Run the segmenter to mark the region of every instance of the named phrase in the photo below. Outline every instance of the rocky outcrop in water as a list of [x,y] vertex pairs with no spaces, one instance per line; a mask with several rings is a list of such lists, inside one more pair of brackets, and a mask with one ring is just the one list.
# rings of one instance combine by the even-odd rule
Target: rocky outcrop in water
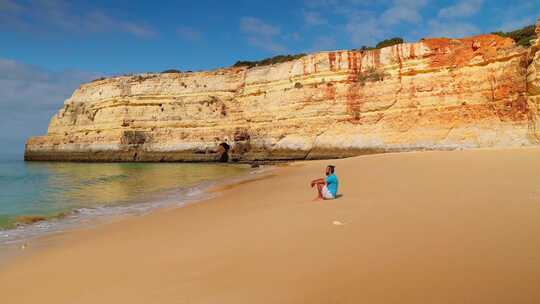
[[32,160],[111,161],[234,161],[333,158],[377,152],[435,149],[455,149],[536,145],[540,142],[539,108],[540,104],[540,44],[537,40],[530,49],[516,46],[511,39],[493,35],[483,35],[459,39],[430,39],[368,51],[337,51],[312,54],[290,62],[252,68],[227,68],[207,72],[150,74],[109,78],[81,85],[52,119],[46,135],[31,138],[27,141],[25,159]]

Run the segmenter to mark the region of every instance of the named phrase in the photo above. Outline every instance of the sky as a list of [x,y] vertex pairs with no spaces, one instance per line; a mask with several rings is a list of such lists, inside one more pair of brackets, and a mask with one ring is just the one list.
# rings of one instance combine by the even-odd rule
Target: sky
[[480,0],[437,1],[421,0],[293,0],[165,1],[99,1],[36,0],[32,1],[0,0],[0,153],[22,154],[27,136],[45,134],[49,120],[79,84],[99,77],[141,72],[157,72],[169,69],[197,71],[229,66],[240,60],[256,60],[280,54],[294,54],[326,50],[359,48],[364,45],[373,46],[381,40],[400,36],[410,43],[425,37],[459,37],[502,30],[507,31],[534,23],[540,15],[540,1]]

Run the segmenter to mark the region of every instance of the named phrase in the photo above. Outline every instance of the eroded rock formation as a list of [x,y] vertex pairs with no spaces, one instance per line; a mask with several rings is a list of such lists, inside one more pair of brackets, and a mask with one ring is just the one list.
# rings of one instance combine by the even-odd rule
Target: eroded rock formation
[[531,49],[516,46],[511,39],[492,35],[483,35],[460,39],[426,39],[416,43],[398,45],[371,51],[340,51],[316,53],[291,62],[254,68],[229,68],[197,73],[145,74],[105,79],[81,85],[52,119],[46,136],[29,138],[25,156],[27,160],[139,161],[214,161],[226,157],[231,160],[308,159],[342,157],[374,152],[491,147],[510,147],[539,144],[540,138],[539,114],[540,96],[540,45],[537,41]]
[[[540,38],[537,38],[533,43],[530,51],[527,78],[527,92],[528,98],[529,120],[529,135],[532,142],[540,143]],[[540,20],[539,18],[536,28],[537,37],[540,37]]]

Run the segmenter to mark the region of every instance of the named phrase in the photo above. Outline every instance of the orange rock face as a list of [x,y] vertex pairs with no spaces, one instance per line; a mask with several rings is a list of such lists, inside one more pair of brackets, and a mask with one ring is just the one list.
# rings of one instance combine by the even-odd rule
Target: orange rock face
[[540,97],[540,82],[536,75],[540,62],[537,46],[530,49],[515,46],[512,40],[493,35],[483,35],[459,39],[436,38],[369,51],[337,51],[312,54],[291,62],[249,69],[231,68],[199,73],[151,74],[112,78],[81,85],[52,120],[47,135],[28,139],[25,157],[30,160],[143,161],[210,161],[222,159],[225,152],[231,160],[247,160],[304,159],[342,157],[374,152],[491,147],[511,147],[538,144],[538,109]]
[[[540,143],[540,51],[540,39],[536,39],[533,44],[530,51],[529,58],[530,64],[528,65],[527,76],[527,94],[528,98],[527,102],[529,122],[529,132],[530,140],[537,143]],[[537,37],[540,37],[540,20],[539,18],[536,29]]]
[[473,37],[460,39],[437,38],[433,39],[423,39],[423,43],[433,51],[430,61],[430,65],[437,68],[444,67],[452,67],[456,68],[465,66],[471,62],[475,57],[483,62],[487,62],[498,59],[498,50],[510,48],[513,46],[513,41],[496,35],[481,35]]

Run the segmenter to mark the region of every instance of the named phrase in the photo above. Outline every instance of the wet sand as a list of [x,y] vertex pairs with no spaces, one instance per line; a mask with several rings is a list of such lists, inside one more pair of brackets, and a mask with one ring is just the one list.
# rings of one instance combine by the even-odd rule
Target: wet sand
[[[0,268],[0,300],[5,303],[540,303],[540,148],[527,149],[405,153],[367,156],[340,160],[305,162],[274,170],[265,178],[224,189],[219,197],[179,209],[158,211],[151,214],[70,232],[40,249],[34,249]],[[309,186],[309,180],[320,177],[326,164],[336,164],[342,196],[334,201],[313,201],[315,194]]]

